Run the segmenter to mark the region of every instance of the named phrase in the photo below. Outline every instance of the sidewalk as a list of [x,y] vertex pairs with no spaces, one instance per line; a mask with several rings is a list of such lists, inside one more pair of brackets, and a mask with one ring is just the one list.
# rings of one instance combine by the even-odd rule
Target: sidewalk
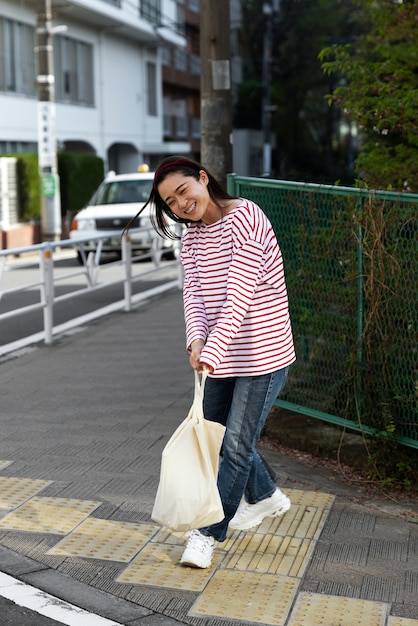
[[0,571],[119,624],[144,626],[181,624],[216,626],[251,623],[278,626],[418,626],[418,525],[408,521],[401,506],[367,499],[324,469],[313,469],[265,445],[262,451],[278,474],[277,482],[292,499],[292,509],[280,519],[267,519],[253,532],[231,532],[225,544],[217,544],[213,566],[207,571],[178,566],[184,543],[184,536],[161,529],[150,517],[159,476],[160,456],[166,441],[191,407],[194,379],[184,349],[184,327],[180,291],[173,291],[146,303],[130,313],[118,312],[60,338],[53,347],[36,346],[17,356],[0,359]]

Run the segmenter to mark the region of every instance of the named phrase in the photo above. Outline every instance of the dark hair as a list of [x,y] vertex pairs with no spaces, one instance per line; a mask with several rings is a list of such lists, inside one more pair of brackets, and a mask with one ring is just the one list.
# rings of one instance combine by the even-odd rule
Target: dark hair
[[208,177],[208,181],[207,190],[212,201],[221,208],[220,201],[235,199],[235,197],[230,195],[211,173],[201,164],[186,157],[180,156],[171,156],[162,160],[155,172],[153,186],[148,200],[132,220],[128,223],[123,232],[123,234],[129,229],[134,221],[142,212],[148,204],[151,204],[151,222],[154,228],[159,235],[173,239],[179,239],[178,234],[173,231],[167,222],[167,217],[175,222],[187,225],[191,223],[191,220],[180,218],[172,212],[170,208],[161,197],[158,192],[158,186],[169,174],[180,173],[185,176],[194,178],[199,181],[201,171],[204,170]]

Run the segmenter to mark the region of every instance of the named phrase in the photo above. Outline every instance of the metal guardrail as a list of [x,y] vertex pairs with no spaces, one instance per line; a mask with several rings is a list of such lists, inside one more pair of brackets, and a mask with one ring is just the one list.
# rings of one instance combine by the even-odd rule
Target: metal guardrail
[[[163,267],[161,263],[164,254],[179,252],[179,242],[174,241],[171,248],[163,248],[159,237],[153,238],[150,251],[133,256],[130,236],[123,237],[121,243],[121,259],[102,264],[102,247],[104,240],[114,236],[120,236],[120,230],[101,236],[62,240],[55,242],[45,242],[31,246],[0,250],[0,321],[38,310],[43,310],[43,340],[46,345],[51,345],[60,328],[54,325],[54,305],[65,300],[123,283],[124,300],[114,303],[114,309],[118,308],[128,312],[132,309],[133,304],[153,294],[160,293],[175,287],[182,288],[182,270],[177,258],[173,261],[165,261]],[[10,263],[11,258],[20,257],[26,253],[32,253],[32,257],[27,263],[20,263],[19,268],[39,266],[39,278],[35,281],[3,288],[6,272],[14,270]],[[133,284],[150,276],[157,276],[162,269],[167,270],[168,266],[173,268],[175,277],[159,286],[135,296],[133,294]],[[80,267],[57,276],[54,268],[57,250],[73,249],[79,253]],[[4,296],[21,293],[38,288],[40,297],[38,302],[17,307],[1,313],[1,304]],[[85,286],[56,296],[56,287],[57,283],[80,276],[85,282]],[[120,268],[120,275],[113,279],[100,282],[100,277],[112,267]],[[82,245],[92,241],[98,241],[95,252],[86,253]],[[147,260],[152,262],[152,266],[147,265],[144,270],[144,264],[133,262],[136,260]],[[10,351],[11,347],[5,345],[0,347],[0,355]],[[39,255],[38,264],[33,257]]]

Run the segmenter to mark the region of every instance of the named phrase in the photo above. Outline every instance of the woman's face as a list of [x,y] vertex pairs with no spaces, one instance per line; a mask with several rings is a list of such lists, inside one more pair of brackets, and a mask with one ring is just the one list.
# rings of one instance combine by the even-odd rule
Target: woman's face
[[175,215],[180,218],[192,221],[202,221],[208,224],[215,222],[220,218],[219,209],[212,201],[209,195],[207,187],[208,183],[208,177],[205,171],[201,170],[199,173],[199,180],[181,173],[170,173],[166,177],[158,186],[158,192],[161,197]]

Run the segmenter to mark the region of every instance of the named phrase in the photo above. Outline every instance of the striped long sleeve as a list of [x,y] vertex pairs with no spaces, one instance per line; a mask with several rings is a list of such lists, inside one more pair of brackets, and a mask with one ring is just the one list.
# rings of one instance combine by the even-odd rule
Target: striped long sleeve
[[215,377],[254,375],[268,373],[292,363],[295,358],[284,273],[282,255],[270,222],[258,206],[245,199],[240,205],[214,224],[193,223],[183,236],[182,261],[185,270],[184,295],[187,347],[196,339],[202,339],[205,343],[201,356],[202,361],[213,367]]

